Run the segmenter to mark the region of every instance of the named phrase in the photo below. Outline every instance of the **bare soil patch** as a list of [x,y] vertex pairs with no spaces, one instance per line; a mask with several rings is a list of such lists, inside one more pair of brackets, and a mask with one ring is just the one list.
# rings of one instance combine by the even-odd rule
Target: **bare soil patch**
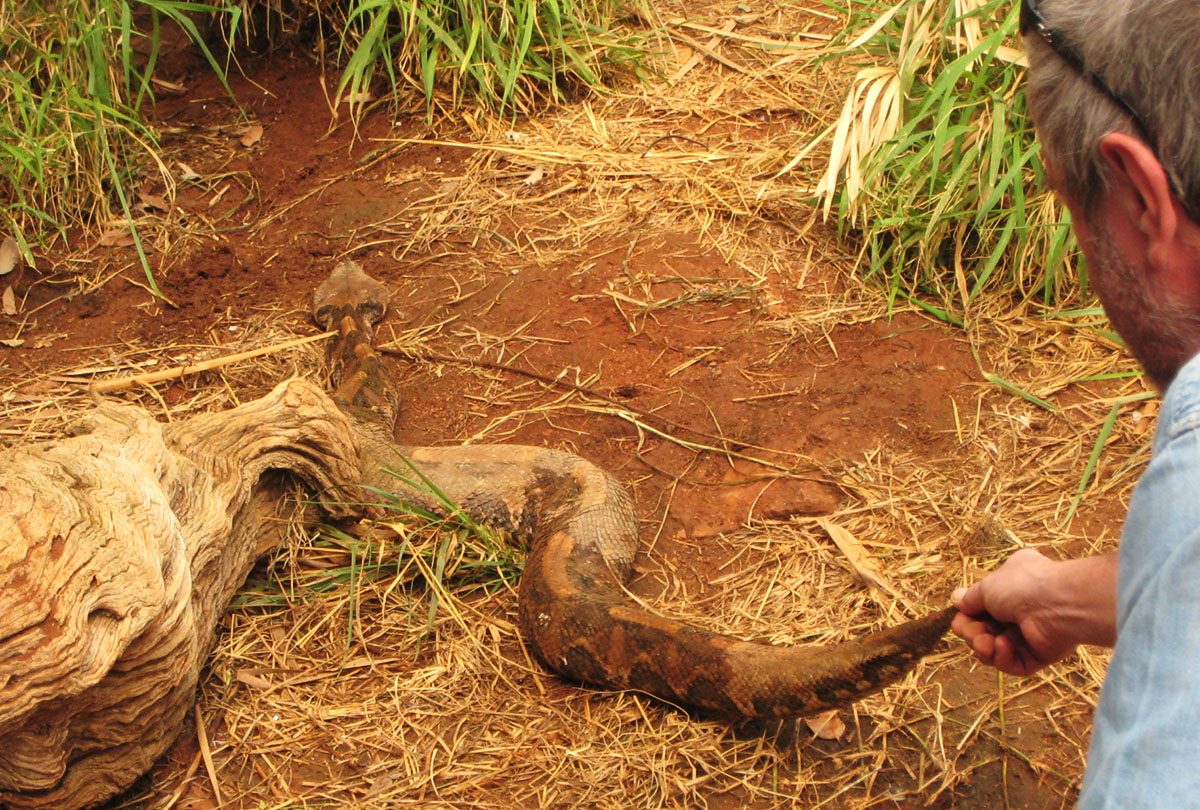
[[[950,591],[1026,543],[1075,554],[1112,544],[1153,416],[1153,406],[1126,407],[1074,522],[1062,521],[1113,397],[1137,390],[1138,382],[1074,380],[1130,366],[1088,329],[992,304],[963,331],[899,308],[851,277],[852,258],[803,202],[804,177],[769,176],[820,125],[828,76],[773,63],[729,40],[715,43],[752,74],[704,59],[678,81],[548,112],[535,120],[438,122],[380,111],[333,129],[314,61],[283,51],[247,66],[234,91],[264,135],[244,147],[239,114],[194,58],[177,54],[164,78],[190,88],[157,108],[181,184],[167,211],[153,204],[164,188],[141,189],[155,275],[174,308],[150,296],[128,245],[83,245],[23,275],[20,314],[0,322],[23,346],[0,349],[0,438],[19,443],[55,436],[88,401],[84,384],[96,377],[169,367],[315,332],[307,317],[308,296],[339,258],[351,256],[396,292],[383,340],[413,355],[394,362],[403,389],[402,443],[513,442],[566,448],[609,468],[634,491],[645,531],[637,593],[659,609],[753,637],[805,644],[833,640],[946,603]],[[350,558],[301,534],[257,574],[244,604],[231,610],[191,727],[166,760],[119,807],[603,807],[1060,808],[1073,804],[1103,660],[1089,650],[1033,680],[997,679],[950,642],[904,683],[843,712],[840,739],[819,739],[804,723],[728,724],[633,694],[599,694],[556,679],[528,657],[515,634],[513,589],[451,594],[429,633],[423,633],[428,592],[388,577],[321,590],[296,586]],[[286,374],[319,374],[319,345],[125,394],[166,419],[255,397]],[[817,517],[848,530],[876,560],[897,593],[869,589],[856,578]],[[765,16],[750,33],[822,29],[829,21],[795,10]],[[992,372],[1064,407],[1052,413],[985,382]],[[394,550],[375,544],[370,557],[400,567]]]

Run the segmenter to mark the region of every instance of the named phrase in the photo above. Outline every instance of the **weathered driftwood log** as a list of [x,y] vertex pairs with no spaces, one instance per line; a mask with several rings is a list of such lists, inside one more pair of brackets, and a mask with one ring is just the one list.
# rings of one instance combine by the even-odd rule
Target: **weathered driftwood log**
[[229,411],[162,426],[138,407],[106,405],[87,417],[70,439],[0,453],[0,770],[0,808],[74,808],[98,803],[132,784],[171,744],[194,700],[199,672],[213,645],[219,617],[263,549],[277,541],[272,521],[289,477],[319,491],[357,480],[358,444],[353,430],[329,397],[309,382],[291,379],[264,398]]

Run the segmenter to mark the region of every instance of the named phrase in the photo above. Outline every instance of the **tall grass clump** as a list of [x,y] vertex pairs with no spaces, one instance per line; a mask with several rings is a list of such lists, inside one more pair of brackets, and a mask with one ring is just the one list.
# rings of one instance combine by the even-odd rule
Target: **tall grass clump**
[[634,35],[614,33],[619,18],[626,13],[618,0],[350,0],[341,29],[340,47],[346,64],[337,88],[337,98],[356,107],[373,98],[372,85],[381,82],[393,94],[406,87],[421,91],[431,112],[436,103],[452,109],[468,99],[498,112],[527,112],[546,100],[558,101],[575,92],[603,88],[612,74],[636,72],[643,51]]
[[1078,297],[1085,278],[1072,267],[1073,243],[1066,211],[1049,191],[1023,94],[1025,62],[1017,41],[1017,6],[1010,0],[904,0],[895,4],[835,1],[851,22],[833,51],[842,58],[864,59],[832,133],[831,158],[816,190],[827,215],[834,208],[843,228],[861,234],[864,275],[888,285],[892,296],[911,297],[945,319],[958,322],[983,290],[1008,293],[1055,307]]
[[[163,18],[173,19],[202,48],[204,43],[188,13],[217,13],[217,6],[174,0],[47,0],[0,0],[0,197],[8,203],[0,208],[0,229],[15,236],[26,255],[32,242],[44,243],[65,235],[71,227],[97,227],[117,218],[131,220],[131,185],[144,175],[155,173],[169,186],[172,178],[158,157],[156,135],[139,114],[143,104],[153,96],[153,73],[161,48],[160,28]],[[204,49],[212,67],[222,71],[211,52]]]

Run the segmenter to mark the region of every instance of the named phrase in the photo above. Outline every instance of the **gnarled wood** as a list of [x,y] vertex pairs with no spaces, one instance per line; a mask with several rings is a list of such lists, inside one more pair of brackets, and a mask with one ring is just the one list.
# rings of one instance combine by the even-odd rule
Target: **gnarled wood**
[[217,621],[263,548],[275,539],[264,535],[286,485],[278,470],[318,491],[357,480],[358,442],[345,417],[325,394],[309,382],[292,379],[262,399],[223,413],[204,415],[165,427],[134,406],[105,405],[89,416],[70,439],[0,453],[0,739],[0,806],[8,808],[75,808],[100,802],[134,782],[172,742],[195,698],[198,675],[215,639]]

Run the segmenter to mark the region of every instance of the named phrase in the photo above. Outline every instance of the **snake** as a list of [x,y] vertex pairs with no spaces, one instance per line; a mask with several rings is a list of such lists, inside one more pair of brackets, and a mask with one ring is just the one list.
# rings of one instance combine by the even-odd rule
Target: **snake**
[[[767,718],[801,716],[843,706],[874,693],[904,677],[948,630],[955,609],[943,608],[856,639],[829,645],[781,645],[745,640],[653,613],[632,597],[628,589],[640,540],[637,513],[624,487],[604,469],[576,455],[550,448],[516,445],[404,446],[393,440],[400,398],[398,385],[373,343],[375,326],[386,316],[390,297],[388,286],[368,276],[356,262],[339,263],[312,296],[312,314],[319,327],[336,333],[329,347],[328,364],[333,399],[360,436],[360,481],[370,492],[387,492],[397,501],[442,513],[448,500],[472,520],[528,544],[528,550],[518,590],[518,625],[523,641],[549,669],[567,678],[599,689],[640,691],[670,703],[733,717]],[[395,474],[410,469],[447,501]]]

